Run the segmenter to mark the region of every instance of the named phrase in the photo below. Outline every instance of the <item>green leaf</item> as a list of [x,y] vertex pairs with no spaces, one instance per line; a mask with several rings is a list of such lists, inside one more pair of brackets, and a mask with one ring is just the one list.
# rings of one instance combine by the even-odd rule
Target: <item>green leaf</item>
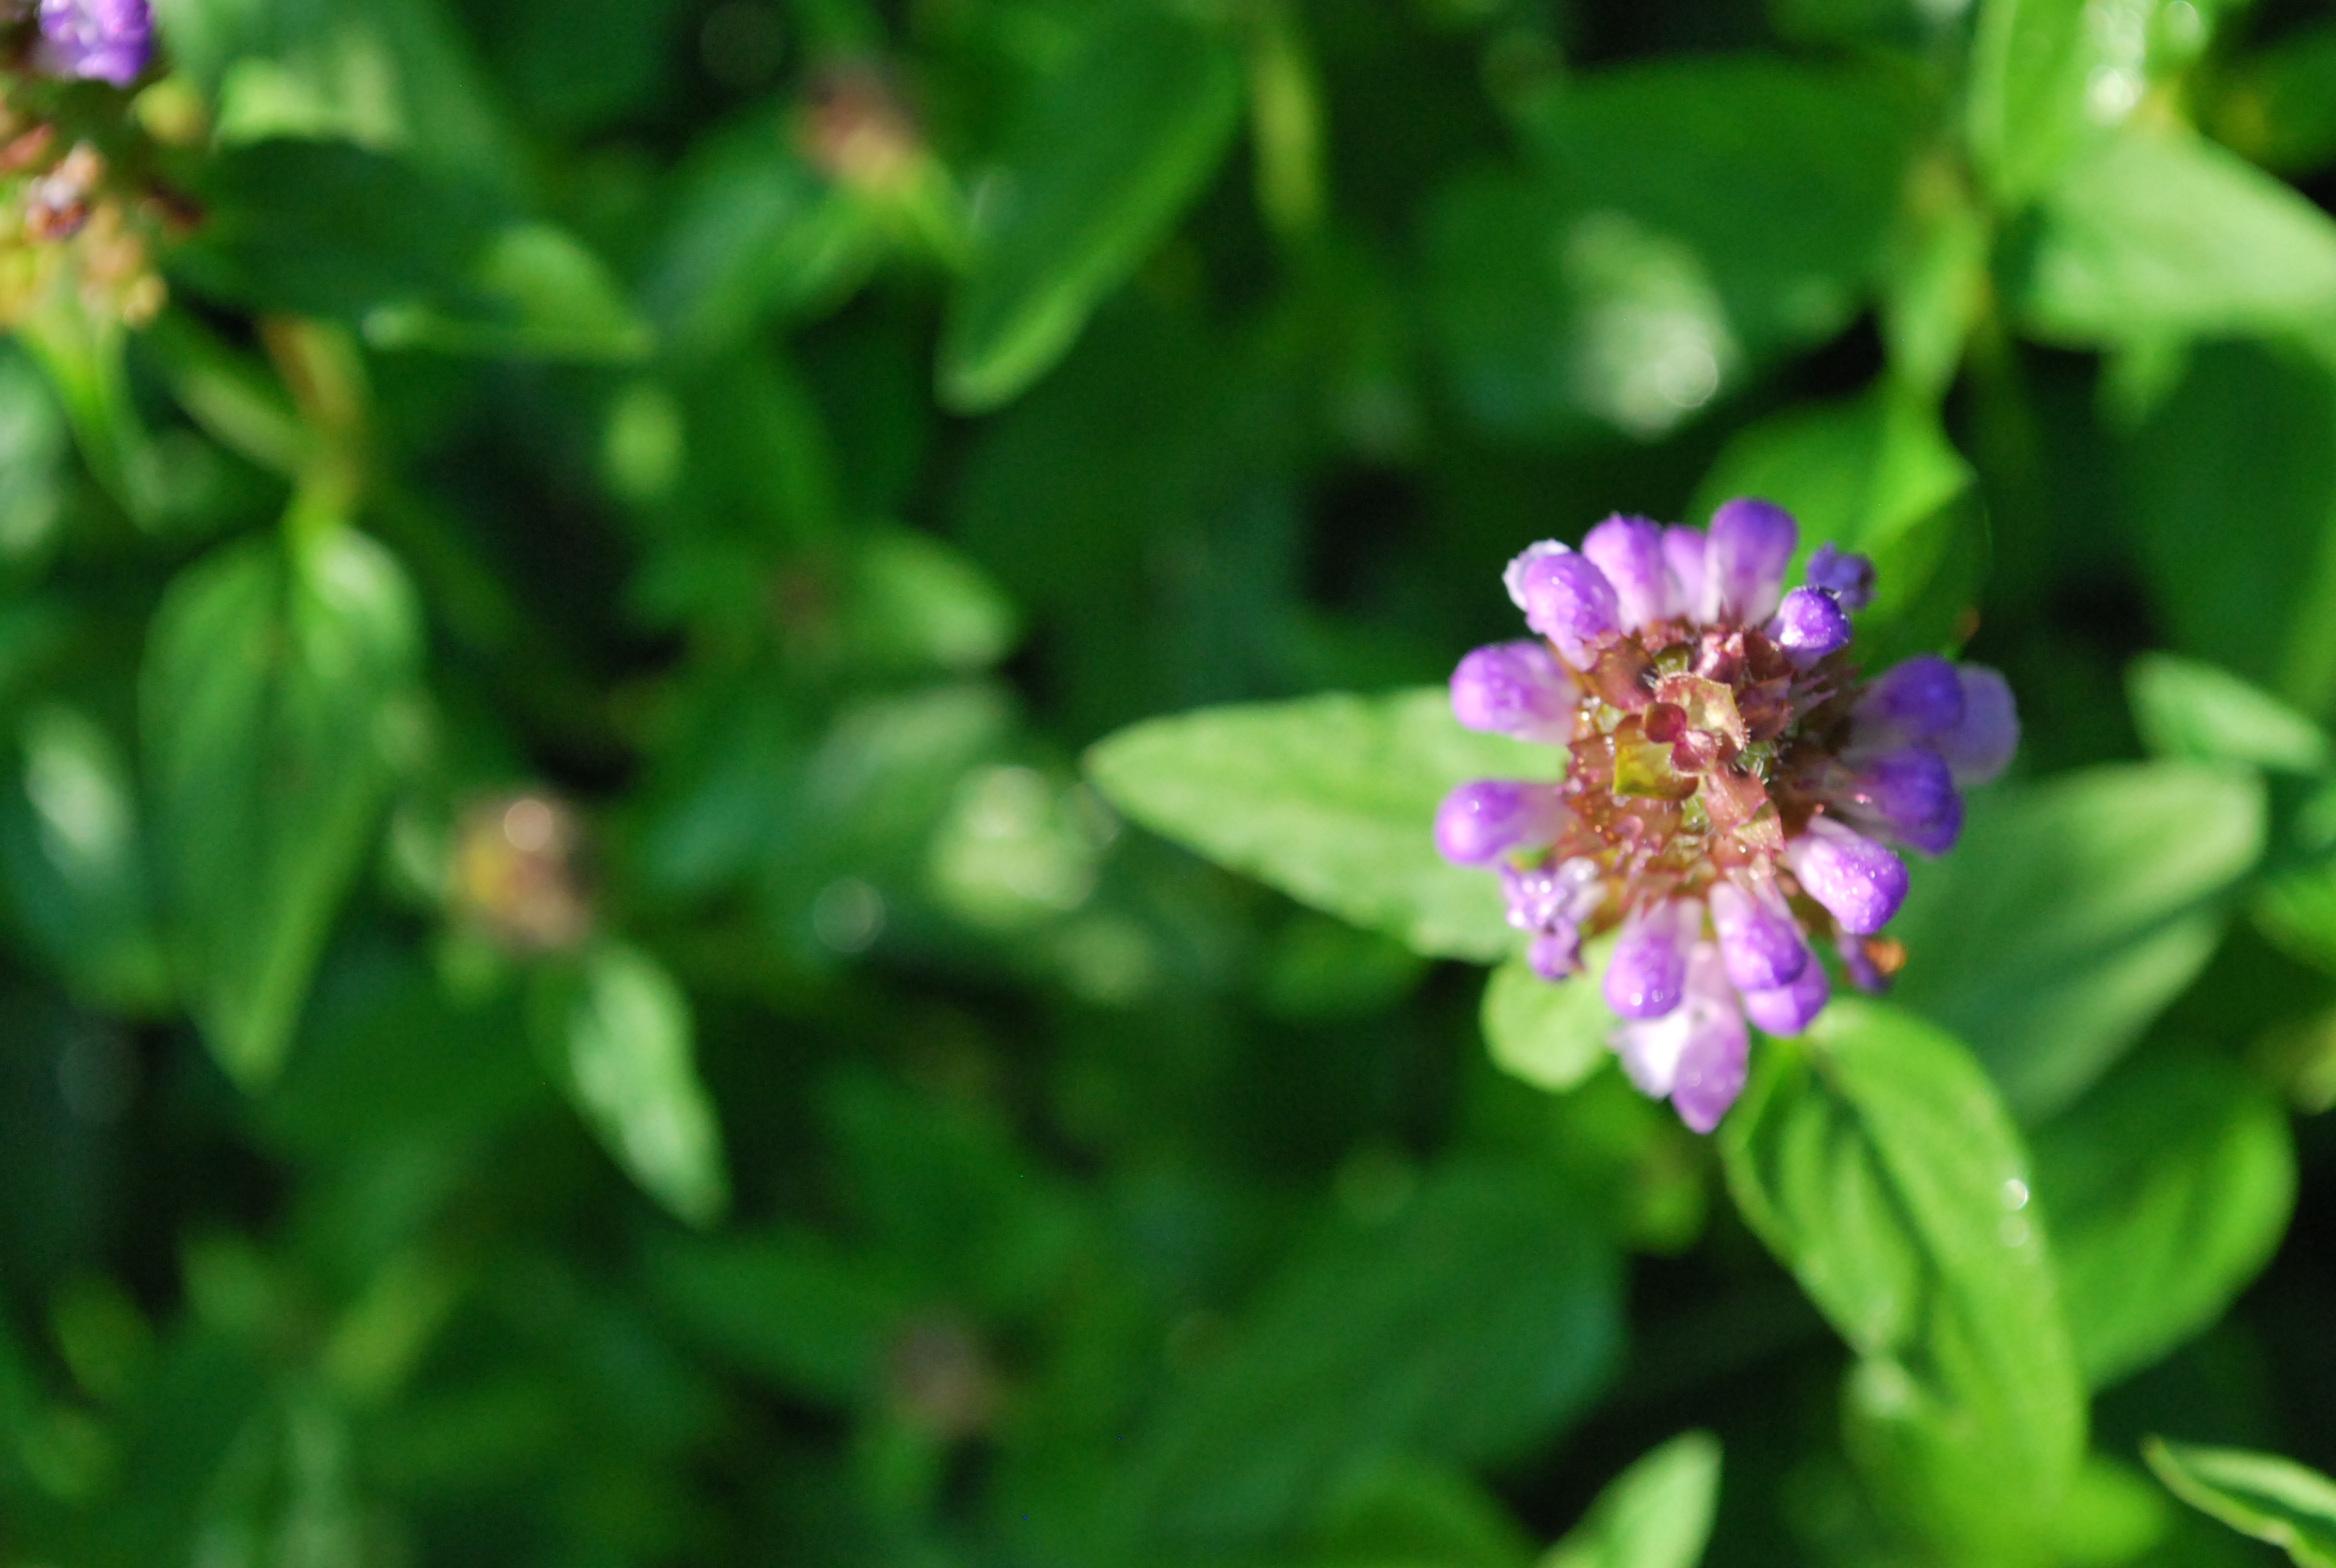
[[2261,781],[2244,773],[2194,763],[2098,766],[2027,788],[2004,788],[1974,795],[1961,842],[1950,856],[1913,866],[1913,889],[1891,931],[1908,950],[1894,999],[1969,1040],[2023,1119],[2045,1116],[2083,1091],[2205,965],[2220,939],[2232,893],[2263,853],[2266,813]]
[[1301,901],[1405,940],[1423,953],[1489,961],[1514,950],[1514,934],[1505,923],[1497,880],[1491,872],[1452,867],[1436,855],[1432,834],[1436,808],[1451,787],[1475,777],[1554,778],[1562,771],[1562,753],[1464,730],[1452,717],[1442,688],[1421,688],[1377,697],[1331,695],[1289,702],[1215,708],[1139,724],[1103,741],[1088,754],[1087,770],[1107,799],[1134,820],[1231,869],[1255,876]]
[[51,703],[27,713],[19,731],[22,767],[16,785],[0,794],[0,864],[19,918],[34,941],[83,1000],[110,1011],[147,1012],[165,1005],[171,993],[167,957],[156,932],[135,784],[129,764],[112,735],[80,709]]
[[2055,183],[2072,156],[2100,131],[2087,112],[2087,94],[2097,70],[2113,70],[2081,0],[1984,0],[1972,48],[1971,77],[1966,97],[1967,133],[1973,153],[2000,204],[2018,209]]
[[1867,555],[1875,562],[1877,599],[1858,616],[1858,652],[1868,667],[1879,667],[1906,655],[1952,645],[1985,576],[1988,546],[1971,469],[1947,438],[1935,412],[1924,400],[1884,386],[1843,404],[1792,410],[1746,428],[1724,449],[1698,489],[1693,515],[1703,516],[1733,496],[1761,496],[1788,509],[1801,523],[1799,561],[1826,541]]
[[2113,138],[2082,161],[2044,204],[2018,303],[2028,328],[2052,341],[2091,346],[2166,336],[2214,336],[2319,330],[2336,306],[2336,223],[2295,190],[2221,148],[2192,136],[2133,134]]
[[879,1274],[804,1232],[784,1232],[754,1236],[672,1242],[650,1253],[650,1284],[667,1311],[696,1339],[749,1372],[823,1401],[850,1405],[869,1396],[881,1374],[888,1336],[906,1320],[911,1303]]
[[2154,1437],[2144,1445],[2144,1454],[2155,1473],[2177,1497],[2244,1534],[2282,1548],[2302,1568],[2336,1568],[2336,1480],[2276,1455],[2171,1443]]
[[[2196,347],[2182,381],[2125,446],[2123,482],[2155,612],[2175,648],[2252,680],[2315,718],[2336,707],[2336,555],[2325,542],[2336,534],[2336,375],[2306,355],[2249,344],[2219,344]],[[2242,521],[2248,549],[2232,549],[2228,529]]]
[[978,206],[971,267],[949,304],[938,378],[942,400],[964,413],[1003,404],[1052,366],[1075,341],[1088,315],[1158,244],[1214,171],[1236,128],[1242,96],[1239,54],[1201,26],[1163,7],[1133,5],[1104,9],[1084,44],[1014,130]]
[[1243,1539],[1283,1527],[1315,1501],[1377,1461],[1406,1450],[1466,1461],[1506,1456],[1580,1412],[1608,1373],[1618,1344],[1619,1281],[1615,1258],[1564,1194],[1514,1173],[1463,1168],[1437,1176],[1399,1217],[1376,1226],[1345,1226],[1292,1261],[1231,1331],[1228,1342],[1165,1399],[1129,1454],[1131,1485],[1147,1537]]
[[2135,659],[2127,669],[2127,684],[2137,731],[2152,753],[2168,759],[2244,764],[2272,771],[2311,775],[2328,771],[2332,750],[2327,733],[2303,715],[2253,685],[2208,663],[2166,653],[2147,653]]
[[288,547],[267,538],[229,546],[186,570],[168,589],[150,631],[139,705],[163,900],[181,987],[211,1048],[230,1076],[250,1089],[265,1084],[280,1066],[330,925],[367,849],[400,756],[413,747],[422,630],[412,592],[395,561],[365,536],[334,526]]
[[729,1193],[719,1125],[695,1062],[694,1029],[686,997],[670,975],[653,958],[622,942],[604,940],[595,944],[571,971],[543,971],[532,1006],[539,1048],[552,1065],[563,1088],[606,1149],[645,1192],[685,1222],[702,1227],[716,1221],[728,1205]]
[[2296,1192],[2295,1157],[2284,1112],[2267,1092],[2224,1063],[2199,1053],[2157,1052],[2136,1058],[2033,1135],[2036,1191],[2051,1225],[2071,1335],[2088,1384],[2103,1388],[2149,1364],[2212,1323],[2268,1260],[2283,1234]]
[[1711,1530],[1720,1477],[1720,1446],[1710,1435],[1696,1431],[1676,1437],[1640,1459],[1602,1491],[1583,1521],[1541,1560],[1540,1568],[1693,1568],[1701,1559]]
[[1617,1025],[1593,978],[1603,970],[1602,955],[1590,957],[1585,973],[1554,985],[1538,977],[1523,957],[1514,957],[1491,972],[1483,998],[1480,1025],[1494,1062],[1514,1076],[1543,1089],[1562,1092],[1577,1086],[1605,1061],[1609,1054],[1608,1037]]
[[648,330],[600,259],[566,231],[543,223],[513,223],[492,233],[467,270],[471,301],[410,301],[376,306],[365,313],[362,325],[366,340],[383,348],[423,348],[449,354],[617,364],[644,358],[652,346]]
[[1522,434],[1561,431],[1589,417],[1644,439],[1663,433],[1735,385],[1745,369],[1786,347],[1830,337],[1854,317],[1872,288],[1893,219],[1911,138],[1903,100],[1871,77],[1755,55],[1655,61],[1569,79],[1523,105],[1522,128],[1534,165],[1527,175],[1475,174],[1452,182],[1430,213],[1431,305],[1464,402],[1488,424]]
[[1886,1487],[1934,1527],[1959,1535],[2013,1541],[2051,1518],[2085,1452],[2086,1402],[2059,1303],[2050,1251],[2029,1204],[2029,1174],[2020,1140],[1986,1075],[1952,1036],[1888,1008],[1844,998],[1831,1005],[1803,1044],[1769,1041],[1746,1094],[1719,1133],[1728,1182],[1746,1219],[1864,1359],[1852,1383],[1853,1434]]

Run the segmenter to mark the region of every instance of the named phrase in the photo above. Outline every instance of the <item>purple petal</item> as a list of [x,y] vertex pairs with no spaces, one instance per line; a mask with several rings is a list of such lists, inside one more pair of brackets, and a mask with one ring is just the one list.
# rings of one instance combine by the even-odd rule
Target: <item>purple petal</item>
[[1662,527],[1646,519],[1617,515],[1593,528],[1584,540],[1581,553],[1595,564],[1609,580],[1617,596],[1621,626],[1630,630],[1680,614],[1677,589],[1665,558]]
[[1543,847],[1553,842],[1563,829],[1568,813],[1560,786],[1549,784],[1489,780],[1465,784],[1453,790],[1439,806],[1435,827],[1436,848],[1446,860],[1462,866],[1486,866],[1518,850]]
[[1850,931],[1862,935],[1877,931],[1893,917],[1905,895],[1908,879],[1904,864],[1886,848],[1827,817],[1813,817],[1801,835],[1786,842],[1783,857],[1808,893]]
[[63,76],[104,81],[126,88],[143,72],[151,55],[151,15],[147,0],[41,0],[39,25],[46,47],[44,65]]
[[1796,668],[1806,668],[1851,644],[1853,632],[1848,614],[1829,592],[1804,586],[1787,592],[1766,631]]
[[1601,874],[1596,861],[1577,857],[1555,865],[1544,864],[1520,869],[1506,864],[1500,867],[1509,924],[1523,931],[1550,934],[1579,924],[1595,911],[1604,897]]
[[1587,668],[1595,657],[1590,645],[1621,628],[1619,600],[1612,584],[1591,560],[1562,546],[1551,550],[1538,545],[1514,563],[1529,628],[1553,641],[1560,655],[1577,668]]
[[1857,770],[1855,802],[1896,837],[1928,854],[1940,854],[1952,846],[1961,829],[1961,803],[1947,763],[1928,748],[1906,745],[1866,760]]
[[1874,599],[1875,574],[1873,562],[1865,556],[1842,551],[1830,542],[1819,546],[1806,564],[1804,580],[1810,587],[1832,593],[1846,611],[1856,612],[1868,607]]
[[1744,1021],[1715,948],[1709,943],[1698,943],[1690,958],[1684,1003],[1662,1018],[1621,1026],[1612,1040],[1627,1075],[1644,1094],[1671,1099],[1683,1122],[1699,1134],[1710,1132],[1741,1092],[1748,1045]]
[[1771,892],[1758,896],[1724,880],[1712,887],[1708,904],[1728,980],[1740,991],[1765,991],[1791,983],[1807,969],[1812,958],[1799,928],[1781,899]]
[[1797,1036],[1816,1018],[1830,998],[1830,983],[1823,964],[1811,960],[1793,981],[1779,988],[1744,993],[1743,1007],[1752,1025],[1767,1034],[1783,1037]]
[[1701,926],[1702,907],[1682,899],[1645,904],[1624,920],[1603,980],[1603,994],[1611,1009],[1623,1018],[1642,1020],[1662,1017],[1679,1007],[1686,983],[1688,959]]
[[1714,514],[1709,531],[1711,568],[1721,617],[1751,626],[1766,620],[1778,606],[1785,573],[1797,541],[1797,526],[1789,513],[1770,502],[1752,498],[1737,498],[1722,504]]
[[1543,980],[1552,982],[1562,981],[1582,970],[1579,929],[1568,924],[1534,938],[1528,950],[1528,963],[1535,974]]
[[1956,729],[1964,716],[1963,687],[1953,665],[1936,655],[1920,655],[1898,664],[1869,685],[1854,712],[1858,725],[1881,730],[1884,735],[1921,742]]
[[1709,539],[1702,530],[1682,525],[1666,527],[1662,541],[1666,562],[1674,584],[1681,614],[1706,624],[1716,618],[1718,608],[1711,599],[1712,577],[1709,569]]
[[1578,689],[1570,675],[1546,645],[1537,640],[1522,639],[1477,648],[1464,657],[1450,680],[1451,701],[1455,719],[1468,728],[1548,744],[1562,744],[1571,739]]
[[1935,737],[1934,744],[1944,757],[1957,784],[1971,785],[1990,783],[2000,774],[2018,747],[2020,726],[2014,698],[2003,676],[1990,667],[1968,664],[1955,667],[1962,705],[1960,720]]

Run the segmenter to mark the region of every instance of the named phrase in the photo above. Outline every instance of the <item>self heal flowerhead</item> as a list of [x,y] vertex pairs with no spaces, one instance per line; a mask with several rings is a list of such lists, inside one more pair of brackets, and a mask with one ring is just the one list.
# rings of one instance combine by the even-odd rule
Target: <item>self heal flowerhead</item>
[[151,51],[152,20],[148,0],[40,0],[39,22],[43,43],[41,63],[54,75],[105,81],[118,87],[129,87],[146,68]]
[[[1468,726],[1562,749],[1564,778],[1555,784],[1485,781],[1455,789],[1437,815],[1436,842],[1449,860],[1495,871],[1532,969],[1551,983],[1595,983],[1619,1021],[1611,1040],[1631,1080],[1699,1132],[1717,1125],[1745,1083],[1750,1029],[1796,1035],[1820,1015],[1839,977],[1865,990],[1883,989],[1905,957],[1882,932],[1907,893],[1903,849],[1933,855],[1951,847],[1962,822],[1961,789],[1999,774],[2018,742],[2018,718],[2010,689],[1996,672],[1923,655],[1865,679],[1856,662],[1850,613],[1874,602],[1872,563],[1827,545],[1812,553],[1804,583],[1786,589],[1797,525],[1780,507],[1747,497],[1719,507],[1708,531],[1617,515],[1591,528],[1578,551],[1554,541],[1532,545],[1509,565],[1504,581],[1536,639],[1477,649],[1453,676],[1454,712]],[[1603,976],[1581,979],[1584,940],[1610,930],[1616,935]]]

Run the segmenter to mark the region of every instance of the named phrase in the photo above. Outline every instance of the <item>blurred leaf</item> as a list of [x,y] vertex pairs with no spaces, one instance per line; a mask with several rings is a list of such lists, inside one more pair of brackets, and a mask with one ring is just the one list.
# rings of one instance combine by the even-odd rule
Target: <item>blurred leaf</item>
[[2171,654],[2144,653],[2127,667],[2127,683],[2137,729],[2151,752],[2167,759],[2244,764],[2273,771],[2312,775],[2327,772],[2332,758],[2327,734],[2304,716],[2254,686],[2209,664]]
[[1328,912],[1397,937],[1425,954],[1493,960],[1516,947],[1493,873],[1447,865],[1433,848],[1432,825],[1437,803],[1453,786],[1475,777],[1554,777],[1562,753],[1463,730],[1450,716],[1448,697],[1439,687],[1373,697],[1331,695],[1286,703],[1217,708],[1144,722],[1102,742],[1088,754],[1087,769],[1107,798],[1137,823]]
[[94,1007],[141,1014],[164,1006],[172,995],[167,958],[156,933],[137,798],[130,766],[114,739],[83,711],[61,705],[45,705],[27,714],[20,730],[22,772],[15,785],[0,794],[0,862],[20,920],[75,993]]
[[2029,328],[2052,341],[2091,346],[2167,334],[2215,336],[2319,329],[2336,307],[2336,222],[2290,187],[2202,139],[2136,133],[2117,137],[2086,158],[2045,202],[2018,303]]
[[2173,1443],[2153,1437],[2145,1444],[2144,1454],[2155,1473],[2176,1496],[2243,1534],[2282,1548],[2302,1568],[2336,1568],[2336,1483],[2316,1471],[2274,1455]]
[[2088,1384],[2103,1388],[2151,1363],[2211,1323],[2267,1261],[2285,1230],[2296,1192],[2295,1159],[2283,1110],[2271,1096],[2225,1064],[2198,1053],[2154,1052],[2132,1061],[2033,1135],[2036,1193],[2050,1222],[2071,1335]]
[[1967,135],[1976,160],[2001,206],[2019,209],[2058,181],[2065,166],[2100,128],[2088,114],[2087,97],[2098,72],[2117,70],[2104,51],[2098,24],[2092,22],[2082,0],[1982,0],[1971,54],[1971,79],[1966,93]]
[[1904,387],[1934,402],[1946,394],[1961,367],[1967,338],[1988,303],[1990,233],[1988,219],[1977,208],[1952,166],[1935,161],[1918,163],[1885,270],[1880,323],[1893,377]]
[[2100,766],[2030,786],[1976,794],[1961,843],[1948,857],[1913,866],[1913,890],[1891,932],[1907,945],[1908,963],[1896,982],[1895,1000],[1968,1039],[2024,1120],[2045,1116],[2079,1094],[2194,978],[2217,946],[2234,889],[2263,855],[2266,821],[2263,788],[2253,777],[2195,763]]
[[2186,376],[2125,446],[2125,484],[2154,608],[2178,651],[2221,665],[2317,717],[2336,705],[2336,561],[2325,557],[2323,542],[2336,528],[2336,375],[2312,359],[2250,345],[2202,346],[2192,354]]
[[742,345],[765,319],[816,311],[849,295],[873,268],[884,251],[883,238],[866,209],[821,177],[793,150],[790,126],[778,116],[760,113],[705,139],[682,169],[675,211],[651,254],[643,291],[649,313],[674,350],[692,357],[710,357]]
[[1505,1071],[1540,1088],[1559,1092],[1574,1088],[1604,1063],[1610,1054],[1608,1037],[1617,1025],[1592,977],[1602,971],[1602,958],[1590,957],[1586,973],[1556,985],[1542,979],[1522,957],[1512,957],[1490,973],[1481,1008],[1481,1027],[1494,1062]]
[[367,848],[401,754],[413,746],[412,690],[422,657],[419,612],[399,566],[367,538],[330,526],[287,546],[266,537],[227,547],[186,570],[168,589],[149,636],[139,702],[164,903],[182,989],[220,1065],[247,1089],[263,1086],[279,1067],[332,920]]
[[1909,654],[1954,646],[1968,621],[1985,574],[1987,539],[1971,467],[1948,440],[1935,413],[1922,400],[1885,385],[1849,403],[1791,410],[1744,429],[1723,450],[1698,491],[1692,514],[1703,517],[1730,497],[1763,496],[1792,511],[1800,523],[1799,560],[1826,541],[1866,554],[1875,564],[1876,600],[1858,616],[1858,653],[1868,668],[1878,668]]
[[729,1191],[719,1126],[710,1097],[696,1072],[693,1025],[686,998],[663,967],[644,952],[613,940],[596,942],[572,969],[542,971],[532,1005],[538,1046],[585,1120],[612,1156],[643,1189],[676,1216],[701,1228],[715,1222],[728,1205]]
[[271,140],[225,150],[208,161],[200,191],[209,217],[199,239],[171,252],[172,265],[205,292],[249,307],[355,320],[375,306],[459,297],[465,289],[469,267],[492,231],[492,206],[477,193],[435,180],[399,160],[346,142]]
[[1396,1458],[1364,1471],[1332,1495],[1309,1562],[1323,1568],[1524,1568],[1533,1557],[1529,1542],[1498,1498],[1460,1467]]
[[1696,1431],[1674,1439],[1640,1459],[1602,1491],[1586,1518],[1540,1561],[1539,1568],[1693,1568],[1701,1561],[1711,1530],[1720,1479],[1720,1447],[1710,1435]]
[[2053,1515],[2085,1453],[2086,1399],[2060,1311],[2051,1257],[2028,1203],[2029,1171],[2019,1136],[1986,1075],[1953,1037],[1891,1008],[1844,998],[1830,1006],[1802,1046],[1771,1040],[1762,1052],[1752,1084],[1719,1133],[1728,1185],[1746,1218],[1864,1360],[1852,1383],[1853,1438],[1883,1485],[1935,1530],[2000,1544],[2027,1540]]
[[848,637],[859,656],[880,667],[934,667],[969,674],[995,664],[1010,650],[1020,630],[1016,609],[985,574],[954,548],[930,535],[904,529],[868,530],[851,572]]
[[649,333],[600,260],[569,234],[544,223],[519,223],[499,229],[488,240],[469,270],[468,281],[479,308],[421,302],[380,304],[365,313],[362,326],[367,340],[384,348],[424,348],[446,353],[560,361],[626,362],[642,358],[651,347]]
[[2236,62],[2224,75],[2207,106],[2207,122],[2215,135],[2251,161],[2289,176],[2309,172],[2336,159],[2336,25],[2324,23],[2294,31]]
[[1751,55],[1648,62],[1571,80],[1526,102],[1522,125],[1534,167],[1530,178],[1475,175],[1453,182],[1431,214],[1429,241],[1437,324],[1464,401],[1484,422],[1513,434],[1560,430],[1584,413],[1642,438],[1662,433],[1734,385],[1740,365],[1836,333],[1856,313],[1874,280],[1894,210],[1911,130],[1901,101],[1871,80],[1847,73]]
[[1238,1541],[1286,1526],[1311,1503],[1376,1460],[1406,1450],[1465,1460],[1494,1459],[1547,1434],[1581,1410],[1607,1375],[1618,1343],[1616,1261],[1561,1193],[1494,1170],[1458,1169],[1430,1182],[1401,1216],[1376,1228],[1347,1228],[1292,1261],[1207,1360],[1160,1406],[1129,1455],[1129,1479],[1141,1503],[1147,1543],[1177,1536]]
[[939,383],[943,401],[965,413],[988,409],[1009,400],[1063,356],[1094,307],[1144,258],[1213,173],[1237,125],[1242,84],[1239,55],[1196,24],[1166,8],[1134,5],[1099,9],[1085,44],[1014,131],[978,201],[972,264],[950,302],[940,353]]
[[912,1303],[875,1273],[806,1232],[779,1232],[757,1235],[670,1242],[651,1252],[651,1288],[668,1311],[695,1337],[732,1362],[789,1389],[842,1405],[860,1401],[873,1392],[888,1338]]

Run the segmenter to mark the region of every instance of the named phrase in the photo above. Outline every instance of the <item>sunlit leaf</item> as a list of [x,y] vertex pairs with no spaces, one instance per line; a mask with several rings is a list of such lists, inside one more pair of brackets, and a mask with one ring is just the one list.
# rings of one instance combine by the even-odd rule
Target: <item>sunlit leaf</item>
[[2127,667],[2127,679],[2136,727],[2151,751],[2166,758],[2210,763],[2240,763],[2275,771],[2310,775],[2326,772],[2332,759],[2329,735],[2312,721],[2260,688],[2208,663],[2155,652],[2139,657]]
[[2180,1498],[2242,1533],[2283,1548],[2302,1568],[2336,1568],[2336,1483],[2316,1471],[2275,1455],[2174,1443],[2152,1437],[2145,1446],[2144,1455],[2161,1480]]
[[1679,1437],[1643,1457],[1602,1490],[1588,1515],[1543,1558],[1538,1568],[1693,1568],[1702,1558],[1714,1517],[1720,1478],[1720,1445],[1708,1434],[1698,1432]]
[[1481,1008],[1481,1027],[1494,1060],[1506,1071],[1539,1087],[1561,1092],[1574,1087],[1605,1061],[1616,1020],[1595,983],[1603,959],[1591,961],[1588,973],[1554,985],[1539,978],[1522,958],[1513,958],[1490,973]]

